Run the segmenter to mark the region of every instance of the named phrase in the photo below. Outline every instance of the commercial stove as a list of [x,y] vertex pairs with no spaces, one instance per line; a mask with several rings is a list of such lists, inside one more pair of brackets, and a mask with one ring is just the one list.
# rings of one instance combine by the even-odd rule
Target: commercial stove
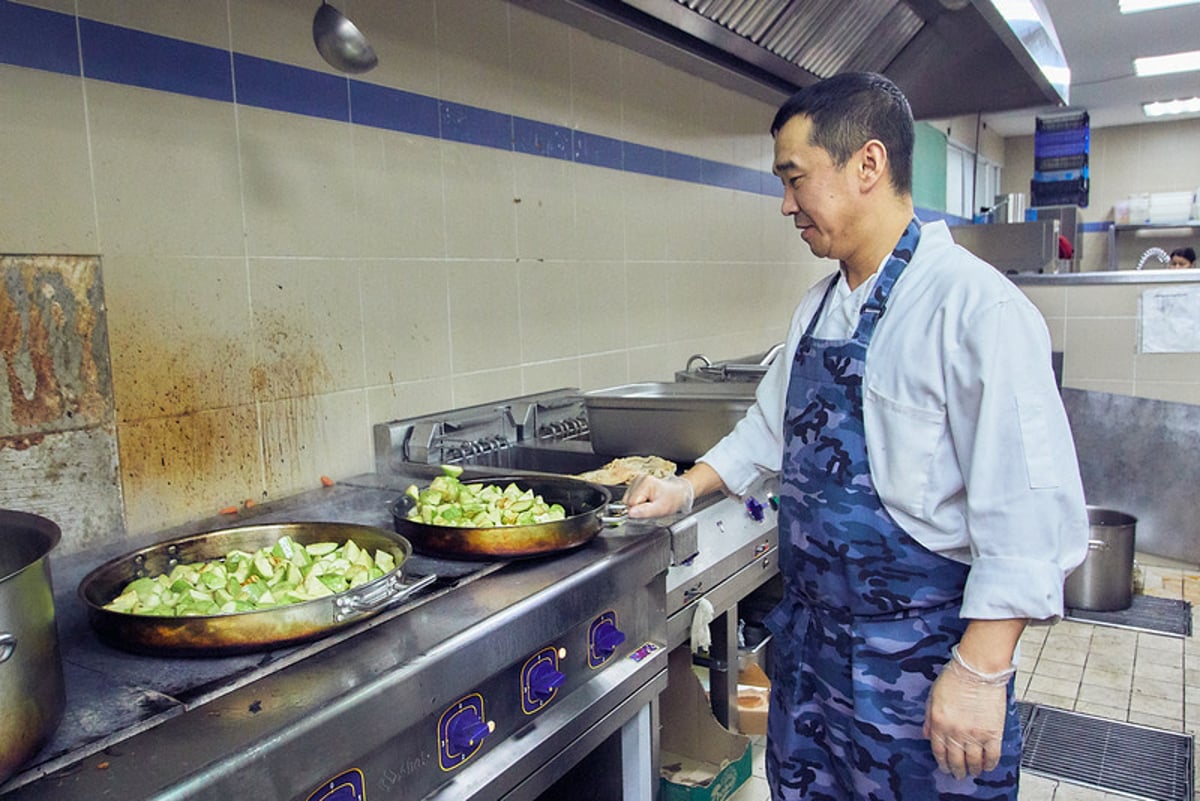
[[139,655],[106,645],[92,630],[74,590],[88,572],[108,559],[169,539],[240,523],[338,521],[392,528],[391,505],[410,483],[426,484],[444,462],[462,464],[465,478],[528,473],[571,475],[598,467],[612,457],[592,452],[582,395],[566,389],[375,426],[376,471],[261,506],[235,520],[211,518],[89,552],[51,559],[59,636],[66,678],[67,712],[50,743],[0,789],[2,801],[98,799],[269,799],[284,801],[601,799],[652,799],[657,787],[658,741],[657,697],[666,684],[667,652],[687,643],[696,610],[711,604],[713,643],[710,653],[713,708],[721,722],[736,727],[737,601],[775,574],[776,531],[771,486],[763,484],[748,499],[706,498],[689,515],[609,526],[579,549],[525,560],[467,562],[415,554],[407,564],[406,582],[434,577],[431,584],[377,614],[309,642],[254,654],[192,658]]
[[[48,745],[0,790],[3,801],[97,799],[270,799],[280,801],[347,801],[395,799],[526,799],[566,797],[558,782],[591,788],[598,798],[650,798],[656,783],[657,723],[653,703],[666,684],[665,574],[669,563],[668,534],[661,528],[645,527],[633,535],[614,529],[565,554],[502,562],[467,562],[413,555],[406,581],[436,575],[433,585],[394,607],[314,641],[258,654],[200,658],[154,657],[127,653],[99,641],[73,591],[85,574],[103,560],[132,550],[127,542],[115,553],[94,553],[52,562],[58,620],[67,686],[67,714]],[[389,505],[420,475],[365,475],[262,507],[248,522],[341,521],[391,527]],[[216,518],[154,536],[147,543],[230,524]]]
[[[722,725],[737,727],[738,602],[778,574],[777,483],[773,477],[758,481],[741,499],[715,494],[698,500],[692,512],[648,523],[627,521],[623,527],[636,532],[648,525],[662,525],[670,535],[671,566],[667,574],[667,643],[672,649],[688,643],[696,614],[712,615],[710,630],[712,643],[707,655],[713,711]],[[416,418],[392,421],[374,426],[377,475],[417,471],[434,476],[440,464],[459,464],[476,473],[499,475],[529,472],[575,475],[600,467],[615,456],[634,454],[598,454],[592,448],[585,395],[575,388],[563,388]],[[775,347],[759,360],[768,362],[779,350]],[[619,499],[624,489],[612,487],[614,497]]]

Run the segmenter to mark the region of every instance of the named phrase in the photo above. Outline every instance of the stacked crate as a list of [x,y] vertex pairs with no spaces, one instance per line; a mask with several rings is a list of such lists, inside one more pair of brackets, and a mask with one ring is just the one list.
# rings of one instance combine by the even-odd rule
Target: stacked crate
[[1035,144],[1035,170],[1031,186],[1031,207],[1070,205],[1084,207],[1088,205],[1089,182],[1088,157],[1090,142],[1089,116],[1086,111],[1072,114],[1036,119]]

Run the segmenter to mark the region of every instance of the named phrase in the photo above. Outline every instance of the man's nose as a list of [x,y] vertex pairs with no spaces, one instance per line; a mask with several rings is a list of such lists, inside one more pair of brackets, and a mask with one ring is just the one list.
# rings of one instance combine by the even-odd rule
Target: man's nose
[[792,196],[790,192],[785,191],[785,193],[781,205],[781,213],[785,216],[791,216],[795,214],[799,211],[799,207]]

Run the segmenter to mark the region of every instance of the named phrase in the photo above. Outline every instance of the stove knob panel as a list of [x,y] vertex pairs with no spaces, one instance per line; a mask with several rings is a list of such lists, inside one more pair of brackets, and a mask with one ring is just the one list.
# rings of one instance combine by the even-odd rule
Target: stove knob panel
[[522,712],[527,715],[532,715],[547,705],[556,695],[559,687],[564,684],[566,677],[559,669],[559,660],[566,655],[565,649],[548,647],[529,658],[521,670],[520,683]]
[[442,770],[447,771],[455,769],[472,757],[481,747],[484,739],[495,730],[495,722],[485,720],[482,695],[475,693],[462,699],[442,713],[438,728],[439,759]]
[[618,628],[615,612],[609,611],[604,613],[594,620],[589,630],[588,638],[589,648],[588,658],[589,666],[594,669],[601,666],[614,654],[616,650],[626,639],[625,633]]

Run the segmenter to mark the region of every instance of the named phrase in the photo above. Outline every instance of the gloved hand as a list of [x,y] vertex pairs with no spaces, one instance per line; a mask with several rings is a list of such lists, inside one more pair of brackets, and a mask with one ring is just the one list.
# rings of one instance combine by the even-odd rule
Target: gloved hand
[[1006,692],[1008,681],[1016,670],[1012,668],[993,674],[987,674],[975,669],[961,658],[957,645],[952,648],[952,657],[933,684],[927,704],[923,733],[930,741],[933,754],[940,770],[961,779],[968,775],[977,776],[982,772],[994,769],[1000,759],[1007,703]]
[[656,478],[647,474],[641,474],[632,481],[624,494],[623,501],[628,508],[628,517],[633,518],[659,517],[678,512],[686,513],[691,511],[694,501],[694,489],[691,483],[680,475],[664,479]]

